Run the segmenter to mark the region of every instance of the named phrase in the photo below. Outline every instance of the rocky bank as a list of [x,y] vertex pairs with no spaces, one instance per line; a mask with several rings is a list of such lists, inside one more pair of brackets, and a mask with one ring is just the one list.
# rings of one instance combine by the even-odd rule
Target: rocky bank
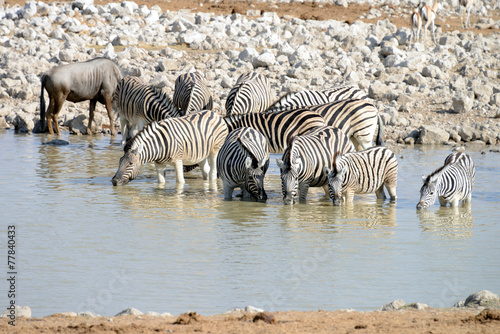
[[[492,32],[487,34],[453,31],[447,32],[437,29],[437,44],[433,43],[428,32],[426,43],[409,44],[410,26],[396,26],[387,19],[368,23],[355,18],[352,23],[334,20],[304,20],[293,17],[280,17],[274,12],[263,12],[248,10],[247,14],[218,15],[187,10],[164,11],[158,6],[149,7],[126,1],[98,6],[91,0],[78,0],[65,3],[26,2],[24,6],[0,6],[0,128],[12,128],[21,133],[39,131],[39,114],[40,75],[54,66],[99,57],[109,58],[119,66],[123,75],[141,76],[150,84],[160,87],[172,96],[176,76],[197,69],[205,74],[215,101],[215,108],[223,113],[226,96],[240,74],[249,70],[255,70],[269,77],[275,97],[304,89],[320,89],[353,84],[365,90],[374,101],[384,120],[386,141],[410,144],[422,144],[474,142],[481,145],[500,143],[500,20],[496,21],[488,16],[499,17],[500,3],[496,0],[484,0],[474,8],[475,26]],[[85,133],[89,102],[75,104],[66,102],[59,116],[59,123],[75,134]],[[412,0],[376,0],[368,14],[360,17],[372,19],[399,8],[406,17],[419,2]],[[109,126],[104,107],[98,104],[94,132],[109,132]],[[439,16],[457,16],[458,0],[439,4]],[[343,6],[364,1],[315,1],[319,5],[328,2]]]

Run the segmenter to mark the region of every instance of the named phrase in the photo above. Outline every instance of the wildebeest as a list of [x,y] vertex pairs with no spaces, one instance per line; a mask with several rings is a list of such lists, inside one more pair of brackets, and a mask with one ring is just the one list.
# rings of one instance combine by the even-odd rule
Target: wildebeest
[[[112,99],[113,93],[118,83],[121,79],[121,73],[117,66],[110,60],[103,58],[96,58],[88,61],[68,64],[55,67],[42,75],[41,80],[40,109],[41,125],[42,131],[46,131],[44,122],[46,112],[48,129],[49,133],[54,134],[52,122],[54,125],[56,134],[60,134],[57,118],[60,111],[63,105],[64,101],[79,102],[90,100],[89,115],[89,120],[87,128],[87,132],[91,134],[90,130],[94,116],[96,102],[100,102],[106,106],[110,123],[110,130],[112,135],[116,134],[114,126],[114,116],[112,108]],[[49,106],[45,112],[44,88],[49,96]]]

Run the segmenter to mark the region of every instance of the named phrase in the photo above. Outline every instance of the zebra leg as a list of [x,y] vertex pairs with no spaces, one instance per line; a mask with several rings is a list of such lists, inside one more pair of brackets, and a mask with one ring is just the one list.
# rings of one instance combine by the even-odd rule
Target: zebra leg
[[[448,202],[442,197],[440,196],[439,195],[438,199],[441,206],[446,206]],[[452,202],[450,202],[452,206],[453,206]]]
[[383,187],[384,189],[384,185],[382,183],[378,189],[376,189],[375,193],[377,198],[380,199],[386,199],[386,197]]
[[158,177],[158,183],[160,184],[164,184],[165,182],[165,176],[166,166],[162,164],[156,163],[155,164],[155,165]]
[[124,119],[123,115],[121,118],[120,116],[120,125],[122,137],[122,146],[124,146],[126,144],[128,131],[129,131],[128,122]]
[[300,202],[304,202],[306,201],[307,193],[308,195],[309,184],[303,183],[299,185],[299,200]]
[[390,197],[390,201],[396,201],[397,199],[396,190],[396,186],[392,186],[392,185],[385,184],[385,186],[388,192]]
[[229,184],[229,182],[225,180],[223,180],[223,184],[224,198],[226,200],[232,200],[232,195],[235,187]]
[[349,203],[353,203],[354,193],[354,191],[350,190],[352,191],[344,191],[342,195],[344,202]]
[[175,161],[175,165],[174,166],[176,174],[176,182],[179,184],[184,184],[185,182],[185,180],[183,174],[183,163],[181,159],[179,159]]
[[325,193],[325,197],[326,195],[329,199],[330,194],[329,196],[329,191],[328,184],[326,184],[322,186],[323,189]]
[[218,151],[209,156],[208,158],[209,170],[209,181],[215,181],[217,178],[217,161]]
[[209,177],[209,173],[211,169],[210,165],[209,164],[208,158],[207,158],[203,160],[198,164],[201,170],[203,179],[205,180]]

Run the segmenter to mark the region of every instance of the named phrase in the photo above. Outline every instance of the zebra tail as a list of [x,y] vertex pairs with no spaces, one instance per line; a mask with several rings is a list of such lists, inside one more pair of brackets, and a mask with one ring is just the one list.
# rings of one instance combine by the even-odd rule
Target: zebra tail
[[376,140],[376,145],[379,146],[383,146],[384,144],[383,138],[384,126],[382,118],[379,113],[378,115],[377,113],[378,123],[378,128]]
[[46,83],[47,76],[44,73],[41,78],[41,85],[40,104],[40,116],[41,132],[44,132],[45,126],[45,112],[46,114],[44,95],[44,91]]

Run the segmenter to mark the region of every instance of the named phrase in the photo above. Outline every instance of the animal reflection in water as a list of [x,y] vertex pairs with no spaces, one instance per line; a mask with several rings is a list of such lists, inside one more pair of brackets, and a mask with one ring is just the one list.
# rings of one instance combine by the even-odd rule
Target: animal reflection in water
[[470,205],[465,205],[460,207],[446,207],[444,206],[435,211],[421,210],[417,210],[417,213],[420,220],[420,224],[424,232],[441,235],[451,239],[470,238],[473,236],[473,223],[474,219]]

